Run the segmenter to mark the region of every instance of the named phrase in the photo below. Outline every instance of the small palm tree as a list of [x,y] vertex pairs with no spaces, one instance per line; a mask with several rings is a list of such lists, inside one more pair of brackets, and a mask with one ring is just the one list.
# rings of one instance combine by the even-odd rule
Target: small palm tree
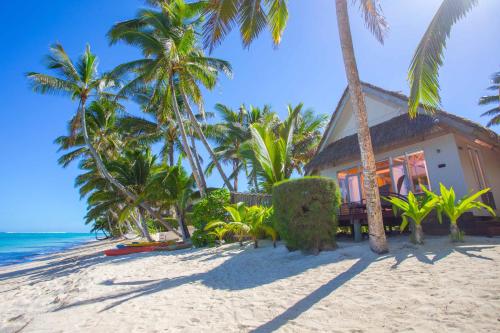
[[180,159],[176,166],[168,167],[163,167],[153,178],[147,188],[147,198],[161,202],[163,207],[167,208],[173,205],[175,212],[175,216],[181,229],[184,241],[189,241],[190,235],[186,221],[186,214],[188,208],[196,194],[195,189],[195,182],[193,177],[187,173],[185,169],[181,166]]
[[486,89],[494,91],[493,95],[484,96],[479,99],[479,105],[494,105],[493,108],[480,115],[486,117],[491,117],[487,124],[488,128],[489,127],[500,124],[500,72],[496,72],[498,73],[493,74],[491,80],[491,85]]
[[462,241],[464,234],[459,229],[457,222],[460,217],[466,212],[476,209],[484,209],[489,212],[492,216],[496,216],[494,210],[489,206],[478,200],[482,195],[490,191],[489,187],[472,194],[467,195],[457,200],[453,187],[447,188],[440,182],[440,195],[435,194],[426,190],[428,194],[437,200],[436,207],[439,221],[442,222],[442,216],[443,212],[450,220],[450,234],[453,242]]
[[250,126],[252,138],[246,142],[243,151],[244,155],[251,161],[253,167],[261,178],[264,179],[263,186],[266,191],[270,192],[274,183],[281,181],[290,177],[293,171],[293,143],[295,127],[296,122],[302,108],[298,107],[299,108],[291,109],[288,116],[283,123],[279,123],[274,127],[267,124],[256,123]]
[[401,232],[405,229],[409,222],[408,219],[412,222],[412,233],[411,242],[418,244],[423,244],[423,232],[421,224],[422,222],[436,206],[438,199],[428,194],[422,197],[417,198],[411,191],[406,200],[396,197],[384,197],[384,199],[392,204],[395,214],[402,210],[402,222],[400,228]]
[[[78,105],[77,112],[73,119],[71,126],[72,130],[72,136],[76,136],[76,131],[80,129],[86,146],[90,154],[94,160],[98,171],[102,177],[106,179],[119,193],[131,201],[135,202],[138,198],[111,175],[111,173],[107,170],[102,158],[95,148],[89,136],[86,120],[87,120],[87,102],[89,98],[103,96],[107,95],[106,90],[114,85],[113,81],[106,77],[100,77],[97,72],[98,64],[98,57],[92,53],[88,44],[84,53],[76,64],[72,62],[61,44],[54,44],[51,48],[46,60],[48,68],[55,72],[55,76],[33,72],[28,73],[27,76],[31,83],[34,91],[43,94],[61,94],[69,96],[74,100],[78,100]],[[161,220],[158,214],[149,206],[145,202],[140,205],[151,214]],[[173,230],[171,226],[166,227]]]

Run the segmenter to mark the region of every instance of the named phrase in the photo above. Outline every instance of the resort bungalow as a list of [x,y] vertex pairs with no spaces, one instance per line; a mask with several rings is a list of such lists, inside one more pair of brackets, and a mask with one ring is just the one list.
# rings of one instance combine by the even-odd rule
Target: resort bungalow
[[[421,109],[417,118],[413,120],[407,116],[407,96],[364,83],[363,85],[373,146],[376,157],[377,181],[381,193],[396,193],[404,196],[410,191],[417,193],[422,193],[422,186],[439,191],[439,182],[453,187],[459,196],[488,187],[493,190],[482,197],[483,202],[488,203],[500,214],[500,142],[499,135],[488,129],[471,121],[440,110],[431,115],[426,113]],[[359,147],[356,132],[356,123],[347,88],[343,94],[324,134],[316,155],[306,167],[306,174],[332,177],[338,181],[344,204],[362,202],[364,197],[362,181]],[[485,212],[477,211],[475,215],[485,215]]]

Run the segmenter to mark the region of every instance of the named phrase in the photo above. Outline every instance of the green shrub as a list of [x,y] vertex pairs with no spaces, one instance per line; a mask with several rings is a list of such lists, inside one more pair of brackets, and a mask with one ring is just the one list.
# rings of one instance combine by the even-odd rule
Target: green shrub
[[281,237],[286,243],[288,249],[317,253],[322,250],[334,248],[336,244],[335,239],[337,228],[337,215],[340,202],[340,195],[337,184],[333,179],[321,177],[306,177],[298,179],[282,181],[273,186],[273,201],[275,226]]
[[228,190],[224,189],[218,189],[208,193],[207,196],[194,205],[192,215],[190,216],[191,222],[194,227],[199,230],[203,230],[208,222],[216,220],[222,221],[226,221],[228,216],[227,211],[223,208],[230,204],[230,194]]
[[210,246],[214,246],[216,242],[216,240],[215,236],[203,230],[196,230],[192,233],[191,237],[191,241],[193,245],[193,246],[198,248],[201,247]]

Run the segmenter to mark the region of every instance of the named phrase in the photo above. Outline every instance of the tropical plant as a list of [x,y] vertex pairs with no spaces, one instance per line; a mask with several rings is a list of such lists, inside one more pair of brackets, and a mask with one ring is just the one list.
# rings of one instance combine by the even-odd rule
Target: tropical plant
[[[69,96],[74,100],[78,100],[78,106],[76,115],[72,119],[70,137],[74,138],[78,130],[80,130],[89,153],[94,161],[98,172],[104,178],[123,196],[132,202],[136,202],[138,198],[134,193],[130,191],[116,179],[112,175],[107,169],[102,158],[94,146],[88,132],[86,120],[87,120],[87,101],[93,97],[108,96],[106,90],[113,86],[114,82],[105,76],[99,76],[97,71],[98,63],[98,57],[92,53],[88,44],[85,51],[76,64],[72,62],[61,44],[54,44],[50,49],[50,54],[46,57],[47,67],[55,72],[55,76],[33,72],[28,73],[27,77],[30,81],[35,92],[45,94],[49,93],[54,94],[61,94]],[[140,205],[142,209],[146,210],[153,216],[161,220],[161,217],[148,205],[144,201]],[[169,226],[167,227],[174,230]]]
[[439,95],[440,87],[438,78],[439,74],[439,68],[443,65],[444,53],[446,46],[447,40],[450,36],[451,30],[454,24],[464,17],[471,9],[480,2],[477,0],[443,0],[417,47],[408,71],[408,81],[410,85],[410,92],[408,113],[411,117],[415,117],[418,113],[418,109],[421,104],[427,112],[434,112],[440,105],[441,100]]
[[481,97],[479,101],[479,105],[494,105],[493,108],[480,115],[486,117],[491,117],[487,124],[488,128],[489,127],[500,124],[500,72],[496,72],[498,73],[493,74],[491,78],[491,85],[486,89],[494,91],[494,94],[486,96]]
[[203,198],[194,204],[193,209],[193,213],[191,217],[192,222],[194,227],[199,230],[204,230],[205,226],[210,222],[215,220],[222,221],[227,220],[227,211],[223,208],[230,204],[230,194],[228,190],[224,189],[218,189],[209,192],[205,198]]
[[293,143],[293,136],[296,120],[302,107],[298,107],[294,109],[289,108],[290,112],[287,118],[283,123],[279,123],[275,126],[272,126],[273,123],[268,124],[256,123],[251,125],[250,129],[252,137],[251,140],[247,141],[243,149],[243,153],[250,161],[257,175],[263,179],[263,186],[266,191],[270,192],[273,184],[282,180],[290,178],[293,171],[292,155]]
[[438,215],[439,222],[441,223],[443,213],[450,219],[450,233],[452,242],[463,241],[464,234],[459,229],[457,222],[460,217],[467,212],[476,209],[484,209],[489,212],[492,216],[496,216],[494,210],[489,206],[478,200],[483,195],[491,190],[488,188],[481,190],[473,194],[469,194],[457,200],[453,187],[447,188],[440,182],[440,194],[438,195],[426,190],[426,193],[437,200],[436,204],[436,208]]
[[[368,124],[367,112],[356,62],[353,46],[346,0],[335,0],[340,41],[348,84],[349,95],[352,103],[353,111],[358,125],[357,129],[364,177],[364,189],[366,198],[370,239],[370,246],[373,251],[379,253],[387,252],[388,248],[383,224],[380,197],[376,183],[375,160]],[[204,28],[205,45],[211,49],[220,42],[231,30],[234,25],[239,25],[242,39],[245,46],[249,45],[263,30],[268,25],[272,33],[274,43],[279,44],[287,22],[288,16],[287,0],[270,0],[266,1],[244,0],[213,0],[208,2],[205,10],[207,17]],[[367,27],[382,44],[388,26],[381,12],[378,0],[359,0],[353,2],[358,3]]]
[[[411,192],[407,196],[406,200],[398,197],[384,197],[384,199],[392,204],[394,213],[396,215],[401,211],[402,222],[400,226],[401,233],[411,221],[411,229],[412,233],[411,237],[411,241],[416,244],[423,244],[424,239],[423,230],[421,224],[424,219],[435,209],[439,199],[429,194],[427,190],[425,189],[425,195],[417,197]],[[422,184],[422,189],[425,188]]]
[[205,230],[213,230],[216,235],[221,235],[223,230],[233,233],[237,238],[241,245],[245,236],[250,236],[252,239],[254,244],[254,248],[258,248],[258,237],[264,233],[272,237],[274,247],[276,246],[276,242],[277,233],[273,227],[269,224],[263,225],[269,215],[272,208],[257,206],[248,207],[242,202],[224,207],[230,216],[229,222],[223,221],[212,221],[206,225]]
[[173,206],[177,220],[182,232],[183,240],[186,241],[191,237],[186,222],[186,216],[188,208],[196,194],[194,178],[186,172],[180,163],[179,159],[178,165],[171,167],[166,167],[157,173],[151,181],[147,190],[149,198],[162,202],[162,206],[166,208]]
[[204,197],[206,190],[201,181],[201,170],[197,167],[188,141],[183,119],[179,105],[178,96],[182,99],[184,109],[200,139],[209,153],[228,189],[233,189],[208,142],[191,108],[190,101],[196,102],[203,116],[203,103],[200,85],[211,90],[215,86],[219,72],[223,72],[230,76],[231,70],[229,63],[225,61],[205,56],[197,44],[195,28],[197,20],[186,23],[193,14],[188,11],[178,11],[179,7],[174,4],[183,2],[178,0],[171,6],[165,4],[162,12],[147,10],[141,11],[137,18],[116,24],[109,32],[111,42],[115,43],[121,40],[129,44],[140,46],[145,58],[120,65],[113,72],[114,76],[132,72],[137,75],[122,89],[122,93],[126,93],[142,85],[151,83],[154,88],[153,95],[153,100],[160,100],[161,104],[172,108],[180,129],[183,147],[191,166],[197,184]]

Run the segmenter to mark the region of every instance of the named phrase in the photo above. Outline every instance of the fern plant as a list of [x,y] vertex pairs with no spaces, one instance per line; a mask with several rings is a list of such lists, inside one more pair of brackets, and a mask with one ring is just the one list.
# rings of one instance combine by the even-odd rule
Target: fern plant
[[439,222],[442,223],[442,217],[443,213],[450,219],[450,235],[453,242],[463,241],[464,233],[459,228],[457,224],[458,219],[466,212],[476,209],[484,209],[493,216],[495,216],[494,210],[489,206],[478,200],[480,196],[490,191],[490,188],[484,189],[472,194],[469,194],[457,200],[453,187],[447,188],[440,182],[440,195],[435,194],[425,189],[426,193],[437,200],[436,207]]
[[383,199],[389,202],[393,205],[393,210],[396,215],[400,210],[401,212],[402,222],[400,226],[400,230],[403,231],[411,221],[412,229],[411,241],[416,244],[423,244],[423,232],[421,224],[422,222],[436,206],[439,199],[434,195],[430,195],[426,189],[423,197],[418,198],[411,192],[409,193],[406,201],[397,197],[383,197]]

